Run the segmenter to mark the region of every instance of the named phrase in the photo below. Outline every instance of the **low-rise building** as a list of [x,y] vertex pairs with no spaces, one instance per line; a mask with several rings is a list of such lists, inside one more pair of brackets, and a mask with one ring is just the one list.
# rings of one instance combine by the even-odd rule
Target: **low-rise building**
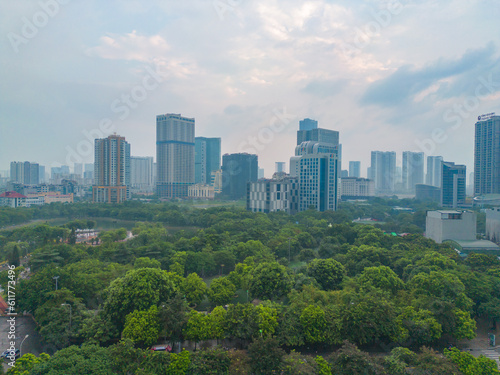
[[356,199],[365,199],[375,196],[375,184],[373,180],[363,178],[355,177],[341,177],[341,199],[345,201],[345,200]]
[[432,239],[437,243],[441,243],[447,240],[456,240],[469,241],[476,240],[476,213],[471,211],[440,210],[438,211],[428,211],[426,219],[426,237]]
[[297,178],[286,177],[281,174],[275,174],[275,178],[271,179],[261,179],[255,182],[249,182],[247,190],[247,209],[254,212],[262,212],[266,213],[280,211],[284,211],[290,213],[295,213],[298,209],[298,182]]
[[8,191],[1,194],[0,195],[0,206],[4,206],[14,208],[20,207],[24,207],[25,205],[26,199],[27,197],[14,191]]
[[196,184],[188,186],[188,198],[195,199],[214,199],[215,193],[214,186],[207,185],[205,184]]
[[500,242],[500,208],[496,207],[494,208],[485,210],[486,216],[486,238],[491,241],[498,243]]

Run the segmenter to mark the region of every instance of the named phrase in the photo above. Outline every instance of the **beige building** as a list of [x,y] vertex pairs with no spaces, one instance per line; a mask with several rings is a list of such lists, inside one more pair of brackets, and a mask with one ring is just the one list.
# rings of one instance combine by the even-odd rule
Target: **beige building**
[[196,184],[188,186],[188,198],[195,199],[214,199],[215,194],[214,189],[214,187],[209,185],[203,184]]

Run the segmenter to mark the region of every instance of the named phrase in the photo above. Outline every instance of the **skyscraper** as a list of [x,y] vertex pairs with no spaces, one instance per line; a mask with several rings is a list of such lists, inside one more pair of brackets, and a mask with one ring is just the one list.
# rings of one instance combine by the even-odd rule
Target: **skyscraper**
[[311,120],[313,119],[306,118],[306,119],[299,121],[299,130],[303,131],[314,130],[312,129],[317,129],[318,125],[318,122],[315,120]]
[[95,139],[94,187],[92,187],[93,201],[97,203],[121,203],[130,197],[130,144],[126,142],[124,137],[115,134],[103,139]]
[[361,165],[360,161],[350,161],[349,164],[349,177],[355,177],[360,178],[360,165]]
[[284,162],[275,162],[275,173],[285,173],[285,167],[286,163]]
[[295,147],[295,156],[290,159],[290,173],[291,177],[296,177],[298,181],[298,212],[303,211],[313,207],[318,211],[337,210],[338,195],[339,175],[338,145],[327,143],[311,141],[306,141]]
[[371,159],[370,174],[368,178],[375,181],[375,189],[377,194],[390,194],[394,192],[395,188],[396,162],[396,153],[392,151],[385,152],[379,151],[371,151]]
[[403,189],[407,192],[414,193],[416,184],[424,184],[424,152],[416,152],[404,151],[402,161],[402,175]]
[[80,177],[82,177],[83,173],[83,163],[74,163],[74,174]]
[[479,116],[478,120],[475,125],[475,142],[474,165],[474,196],[488,194],[500,194],[500,116],[496,116],[494,112],[490,114]]
[[442,169],[443,157],[439,156],[427,156],[427,165],[426,184],[437,187],[441,187],[442,173]]
[[158,115],[156,120],[157,128],[157,195],[162,198],[184,198],[188,196],[188,186],[194,184],[195,180],[195,119],[191,118],[183,117],[179,114],[171,114]]
[[137,157],[131,156],[131,182],[130,184],[132,189],[137,190],[143,192],[152,192],[154,189],[153,162],[153,157]]
[[254,154],[240,153],[234,154],[225,154],[222,158],[222,194],[233,199],[239,199],[245,197],[247,193],[247,183],[257,181],[258,177],[258,156]]
[[456,208],[464,204],[466,195],[466,165],[457,165],[452,162],[442,162],[442,192],[441,205],[445,207]]
[[11,162],[10,167],[10,181],[26,185],[37,185],[40,183],[39,164],[37,163],[32,163],[25,161],[27,162]]
[[297,130],[297,145],[300,145],[302,142],[311,141],[326,143],[337,145],[339,145],[339,132],[332,130],[320,128],[314,128],[310,130]]
[[214,172],[221,169],[221,138],[215,138],[195,137],[195,183],[200,183],[210,185],[211,181],[212,172]]

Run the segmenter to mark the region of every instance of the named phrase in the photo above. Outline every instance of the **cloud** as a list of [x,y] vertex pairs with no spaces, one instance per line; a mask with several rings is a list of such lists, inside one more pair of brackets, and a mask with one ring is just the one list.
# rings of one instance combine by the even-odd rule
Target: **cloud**
[[[378,105],[384,107],[396,107],[414,100],[417,95],[437,84],[449,87],[446,81],[439,82],[443,80],[460,76],[472,71],[476,71],[477,67],[490,67],[493,58],[496,51],[494,44],[490,44],[482,48],[465,52],[461,58],[454,60],[441,58],[421,68],[416,68],[412,65],[405,65],[400,67],[393,73],[387,77],[374,82],[366,90],[361,100],[361,104],[369,104]],[[449,94],[452,91],[447,90]]]
[[334,96],[341,92],[345,85],[346,85],[346,81],[342,79],[336,80],[314,80],[308,83],[301,91],[312,95],[324,98]]

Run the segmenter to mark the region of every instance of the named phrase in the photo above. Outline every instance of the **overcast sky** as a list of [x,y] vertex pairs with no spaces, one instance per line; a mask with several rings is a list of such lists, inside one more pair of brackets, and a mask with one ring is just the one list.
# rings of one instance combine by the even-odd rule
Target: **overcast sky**
[[349,160],[361,160],[365,176],[372,150],[391,151],[423,151],[428,155],[442,155],[448,161],[467,164],[468,172],[472,172],[474,125],[478,115],[500,110],[500,8],[497,0],[329,1],[265,0],[143,0],[139,1],[95,0],[1,0],[0,7],[0,170],[8,169],[10,161],[36,161],[48,167],[80,161],[93,163],[93,154],[86,139],[116,131],[131,143],[132,156],[155,156],[156,114],[175,113],[196,118],[196,136],[222,137],[223,153],[256,152],[269,178],[277,161],[288,161],[294,150],[299,120],[308,117],[318,120],[320,127],[339,131],[343,150],[343,167],[347,168]]

